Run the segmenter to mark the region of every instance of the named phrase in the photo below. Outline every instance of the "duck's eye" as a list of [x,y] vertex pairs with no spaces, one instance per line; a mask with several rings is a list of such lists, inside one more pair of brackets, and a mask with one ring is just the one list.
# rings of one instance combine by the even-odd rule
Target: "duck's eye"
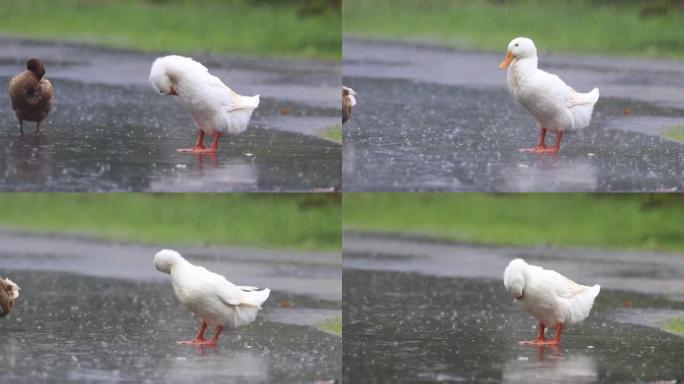
[[515,45],[516,47],[520,45],[518,44],[517,42]]

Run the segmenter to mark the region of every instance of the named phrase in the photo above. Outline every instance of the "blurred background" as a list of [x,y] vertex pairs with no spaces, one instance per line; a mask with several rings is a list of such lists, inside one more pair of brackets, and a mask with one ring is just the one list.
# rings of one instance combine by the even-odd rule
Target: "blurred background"
[[434,42],[454,47],[503,52],[507,44],[515,36],[531,36],[541,52],[555,52],[613,54],[640,57],[684,57],[684,0],[574,0],[570,1],[554,0],[381,0],[345,0],[343,7],[344,35],[363,37],[376,37]]
[[[682,192],[684,128],[684,2],[677,0],[620,1],[616,0],[373,0],[348,0],[343,3],[343,82],[359,94],[352,121],[346,124],[342,182],[346,191],[475,191],[498,192]],[[498,69],[511,39],[520,36],[532,38],[538,50],[539,68],[556,75],[579,93],[600,88],[600,99],[594,108],[590,127],[564,136],[561,155],[548,161],[519,153],[518,148],[526,148],[537,133],[535,120],[506,90],[506,72]]]
[[40,194],[3,194],[0,198],[0,225],[6,229],[15,229],[29,232],[77,235],[106,240],[131,241],[172,246],[187,245],[237,245],[281,249],[335,251],[341,249],[340,224],[341,217],[340,196],[336,194],[62,194],[58,193]]
[[[0,277],[12,279],[21,289],[10,315],[0,319],[0,382],[10,377],[25,382],[44,381],[45,376],[59,382],[201,383],[214,382],[264,383],[277,381],[296,382],[329,382],[340,378],[342,341],[340,224],[341,196],[331,194],[11,194],[0,194]],[[190,262],[225,276],[231,283],[272,289],[271,294],[253,324],[223,333],[216,349],[177,346],[176,341],[194,335],[199,320],[175,298],[168,275],[155,270],[152,257],[161,249],[176,249]],[[50,364],[36,364],[49,358]]]
[[[345,339],[343,377],[349,381],[489,382],[530,383],[569,382],[674,382],[684,374],[684,368],[679,362],[684,356],[684,257],[684,198],[677,194],[596,194],[346,193],[343,202],[343,326]],[[532,339],[537,321],[514,303],[501,282],[506,265],[514,258],[524,258],[528,263],[556,271],[583,285],[601,284],[601,291],[587,320],[564,330],[560,347],[531,347],[518,345],[518,341]]]
[[[18,124],[6,92],[0,92],[0,146],[0,191],[53,192],[261,192],[339,190],[342,132],[339,114],[339,97],[341,42],[341,3],[330,0],[276,1],[270,0],[26,0],[0,0],[0,83],[8,84],[10,79],[25,68],[28,57],[42,58],[56,95],[42,135],[18,135]],[[197,132],[190,115],[174,100],[154,94],[148,78],[153,59],[168,54],[187,55],[204,64],[211,73],[240,95],[261,95],[261,103],[251,118],[249,131],[221,140],[223,149],[215,156],[195,157],[177,153]]]
[[684,227],[680,224],[684,218],[684,194],[491,194],[469,193],[452,194],[430,193],[416,193],[379,194],[353,193],[344,196],[344,210],[343,225],[345,230],[364,230],[426,236],[430,238],[470,243],[485,244],[560,247],[564,246],[643,250],[654,250],[684,252]]
[[283,56],[335,60],[340,58],[341,33],[340,0],[170,0],[1,0],[0,5],[0,32],[12,36],[48,39],[60,39],[154,52],[169,51],[180,53],[212,53],[241,54],[261,56]]

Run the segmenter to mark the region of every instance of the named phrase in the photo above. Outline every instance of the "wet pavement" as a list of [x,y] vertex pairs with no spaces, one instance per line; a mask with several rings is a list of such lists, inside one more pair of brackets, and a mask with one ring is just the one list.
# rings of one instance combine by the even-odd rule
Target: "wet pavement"
[[[18,383],[52,382],[97,383],[255,383],[274,382],[295,383],[339,380],[341,371],[342,338],[319,330],[320,322],[340,317],[341,280],[339,255],[320,253],[277,252],[243,248],[180,248],[190,260],[224,274],[234,283],[267,286],[274,290],[254,323],[222,334],[216,349],[176,345],[175,340],[191,338],[196,333],[198,321],[173,295],[168,276],[156,271],[151,263],[155,247],[51,236],[40,236],[3,231],[0,258],[0,276],[9,276],[22,287],[12,314],[0,320],[0,380]],[[17,249],[22,242],[25,250]]]
[[[682,294],[682,254],[646,254],[563,249],[493,247],[434,242],[425,239],[346,233],[344,239],[344,271],[343,322],[345,339],[343,379],[350,382],[477,382],[546,383],[649,382],[684,379],[684,337],[673,335],[658,329],[667,319],[684,313],[684,298]],[[558,348],[521,346],[516,341],[533,339],[535,331],[535,320],[515,305],[500,281],[506,262],[515,257],[525,257],[528,261],[558,270],[582,283],[603,285],[589,319],[567,329]]]
[[195,57],[239,93],[250,95],[260,93],[262,101],[245,133],[223,137],[217,156],[199,156],[177,153],[176,149],[193,145],[196,130],[189,114],[170,97],[159,97],[149,85],[147,78],[151,63],[158,55],[136,53],[63,43],[44,43],[0,38],[0,83],[6,84],[13,75],[23,68],[27,57],[36,56],[46,60],[47,74],[55,89],[54,106],[40,136],[32,135],[35,124],[27,122],[23,138],[17,132],[17,123],[6,92],[0,93],[0,103],[5,111],[0,116],[0,191],[303,191],[340,189],[341,145],[318,138],[326,128],[339,124],[339,64],[288,60],[263,60],[200,55]]
[[684,125],[684,67],[681,61],[666,61],[549,55],[540,48],[540,67],[557,74],[579,91],[587,91],[596,86],[601,89],[601,98],[596,106],[591,125],[582,131],[565,135],[558,156],[519,153],[517,149],[534,146],[538,133],[534,119],[507,93],[504,72],[496,68],[504,55],[453,50],[434,46],[344,39],[343,83],[357,91],[358,104],[345,128],[342,175],[344,190],[472,191],[676,191],[684,189],[684,145],[664,138],[663,134],[673,126]]

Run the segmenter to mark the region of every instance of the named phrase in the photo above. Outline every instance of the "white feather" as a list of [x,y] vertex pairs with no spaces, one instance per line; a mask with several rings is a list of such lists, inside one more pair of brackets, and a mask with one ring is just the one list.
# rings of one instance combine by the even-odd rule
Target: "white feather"
[[197,127],[209,134],[216,130],[224,133],[237,134],[246,130],[253,112],[258,106],[260,102],[259,94],[251,97],[239,95],[227,86],[218,78],[210,74],[207,68],[200,63],[190,58],[174,55],[157,58],[152,65],[150,72],[149,79],[154,89],[163,94],[171,94],[172,89],[177,92],[179,102],[190,112]]
[[536,47],[531,39],[519,37],[510,42],[508,49],[515,57],[508,68],[507,83],[509,91],[514,98],[523,105],[536,120],[540,126],[553,132],[560,131],[571,131],[584,128],[589,125],[594,106],[599,98],[599,91],[597,87],[588,93],[578,93],[557,76],[537,68],[538,60]]
[[237,286],[228,281],[223,276],[212,272],[202,267],[193,265],[181,256],[178,252],[170,250],[162,250],[155,255],[155,266],[160,272],[170,273],[173,290],[178,300],[197,316],[209,325],[220,325],[229,329],[248,324],[254,321],[261,306],[268,298],[270,294],[270,289],[258,290],[254,287]]
[[515,259],[510,262],[504,272],[504,285],[511,294],[524,310],[531,314],[547,327],[554,328],[558,322],[566,326],[581,322],[588,317],[594,302],[600,291],[600,285],[595,285],[591,287],[578,284],[557,272],[528,264],[523,259]]

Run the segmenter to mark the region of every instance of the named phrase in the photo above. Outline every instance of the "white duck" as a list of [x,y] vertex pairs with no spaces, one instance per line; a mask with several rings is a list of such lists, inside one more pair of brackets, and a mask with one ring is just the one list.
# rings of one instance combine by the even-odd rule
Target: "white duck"
[[[532,40],[524,37],[514,38],[509,44],[507,54],[498,69],[508,68],[507,77],[508,89],[512,96],[526,108],[538,122],[540,132],[539,141],[536,147],[528,149],[520,149],[524,152],[549,153],[557,153],[560,148],[560,143],[564,132],[582,129],[589,125],[594,106],[599,98],[599,89],[595,88],[587,93],[578,93],[557,76],[538,69],[538,61],[537,50]],[[547,131],[556,132],[556,141],[554,147],[547,147],[544,142]]]
[[[161,250],[155,255],[154,260],[155,267],[158,271],[170,274],[174,293],[180,302],[201,319],[201,325],[197,335],[193,340],[177,342],[181,344],[206,345],[215,346],[224,327],[231,329],[254,322],[261,305],[268,299],[270,292],[269,288],[258,291],[256,287],[237,286],[228,281],[221,275],[209,271],[202,267],[193,265],[181,256],[178,252],[171,250]],[[204,339],[204,332],[208,326],[215,326],[215,331],[211,340]]]
[[[539,331],[536,340],[520,343],[536,345],[558,345],[560,341],[560,336],[564,327],[578,323],[587,318],[595,300],[600,291],[599,284],[591,287],[578,284],[555,271],[527,264],[523,259],[513,259],[504,271],[504,286],[524,310],[533,315],[539,322]],[[544,336],[545,328],[556,329],[555,339],[546,340]]]
[[[259,95],[251,97],[242,96],[233,91],[218,78],[210,74],[205,66],[190,58],[174,55],[156,58],[152,65],[149,77],[150,82],[156,91],[163,95],[177,96],[181,104],[191,112],[193,120],[198,129],[198,134],[195,145],[191,148],[179,149],[180,152],[205,153],[216,153],[221,134],[238,134],[245,131],[254,110],[258,107],[260,100]],[[213,141],[209,147],[204,146],[203,141],[205,133],[212,135]]]

